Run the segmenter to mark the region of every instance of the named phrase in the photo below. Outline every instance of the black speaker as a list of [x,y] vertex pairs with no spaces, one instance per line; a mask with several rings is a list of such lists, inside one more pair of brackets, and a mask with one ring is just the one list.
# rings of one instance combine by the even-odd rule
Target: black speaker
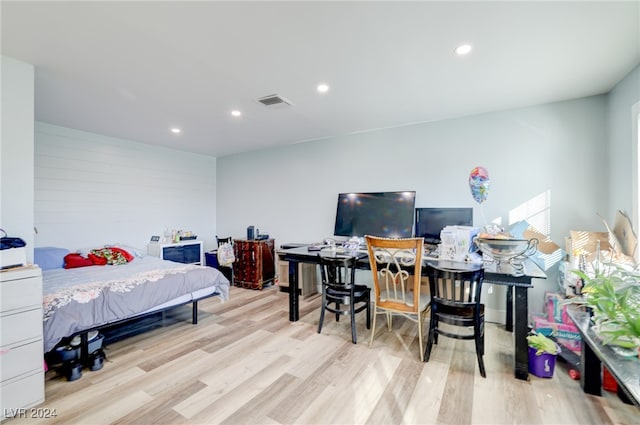
[[254,240],[255,238],[255,227],[253,226],[248,226],[247,229],[247,239],[250,240]]

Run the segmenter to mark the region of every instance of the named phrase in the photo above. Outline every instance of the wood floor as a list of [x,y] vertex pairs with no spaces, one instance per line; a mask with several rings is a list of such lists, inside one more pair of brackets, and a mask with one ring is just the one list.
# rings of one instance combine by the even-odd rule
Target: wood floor
[[419,362],[417,324],[401,318],[395,319],[393,330],[389,333],[380,316],[373,348],[368,347],[369,332],[359,314],[358,345],[351,344],[349,320],[327,320],[321,334],[317,334],[318,298],[302,301],[300,322],[288,322],[288,296],[274,287],[258,291],[233,287],[230,300],[222,305],[216,298],[201,303],[199,325],[190,324],[190,307],[180,308],[165,316],[166,326],[110,344],[106,348],[107,359],[103,368],[94,372],[84,369],[82,378],[71,383],[51,370],[46,375],[46,402],[38,408],[40,413],[55,412],[56,418],[14,418],[2,422],[11,425],[27,423],[50,424],[370,424],[640,424],[640,409],[622,403],[615,394],[607,393],[602,397],[586,396],[580,389],[579,382],[570,379],[564,366],[558,362],[553,379],[544,379],[531,376],[528,382],[513,379],[511,334],[497,325],[487,324],[485,359],[487,378],[482,378],[477,369],[473,342],[441,338],[428,363]]

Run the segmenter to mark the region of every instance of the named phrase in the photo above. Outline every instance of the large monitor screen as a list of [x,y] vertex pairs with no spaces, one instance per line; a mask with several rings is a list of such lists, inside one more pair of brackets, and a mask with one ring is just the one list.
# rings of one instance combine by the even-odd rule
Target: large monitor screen
[[438,244],[441,242],[440,237],[440,232],[445,226],[452,225],[456,225],[473,226],[473,208],[416,208],[415,215],[415,237],[423,237],[426,244]]
[[415,191],[398,192],[354,193],[339,193],[334,233],[337,236],[355,236],[362,237],[366,235],[393,238],[403,238],[412,236],[413,218],[415,207]]

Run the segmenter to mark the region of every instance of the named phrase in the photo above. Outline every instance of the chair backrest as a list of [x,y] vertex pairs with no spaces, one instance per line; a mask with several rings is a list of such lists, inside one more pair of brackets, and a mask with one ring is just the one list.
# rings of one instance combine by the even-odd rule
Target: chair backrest
[[216,234],[217,245],[220,246],[224,244],[225,243],[229,243],[227,244],[233,245],[233,239],[231,236],[227,237],[218,237]]
[[475,271],[466,271],[445,269],[429,266],[429,281],[431,294],[433,299],[445,304],[461,306],[472,306],[480,304],[481,293],[484,276],[484,270],[481,268]]
[[419,313],[420,303],[420,282],[422,266],[423,238],[411,238],[393,239],[370,236],[365,236],[374,283],[376,306],[411,313]]
[[326,256],[320,255],[321,277],[322,285],[334,287],[351,288],[355,280],[356,258],[349,256]]

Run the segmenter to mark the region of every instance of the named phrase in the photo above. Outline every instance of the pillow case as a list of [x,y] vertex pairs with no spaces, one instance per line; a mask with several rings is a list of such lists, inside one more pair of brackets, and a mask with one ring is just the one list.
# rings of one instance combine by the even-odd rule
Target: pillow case
[[57,247],[34,247],[34,263],[38,265],[43,271],[47,270],[63,268],[65,263],[64,257],[70,253],[68,249]]

